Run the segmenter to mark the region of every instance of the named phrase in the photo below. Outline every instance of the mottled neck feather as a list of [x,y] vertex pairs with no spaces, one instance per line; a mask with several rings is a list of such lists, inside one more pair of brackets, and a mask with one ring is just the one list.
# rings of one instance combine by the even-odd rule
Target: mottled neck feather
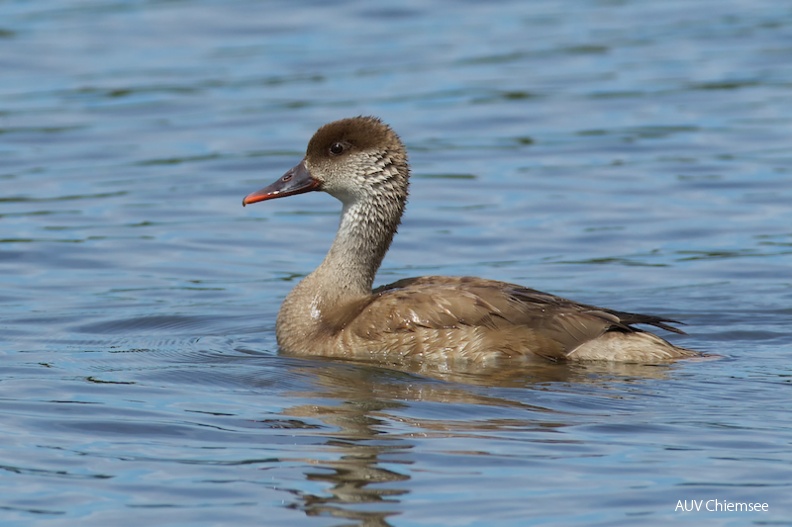
[[312,275],[321,276],[323,284],[332,286],[339,297],[366,295],[370,294],[375,276],[390,245],[400,222],[406,201],[406,181],[393,185],[386,181],[357,199],[344,204],[339,228],[335,239],[325,259]]
[[287,349],[298,350],[325,334],[332,334],[344,327],[347,315],[353,315],[357,306],[371,295],[374,278],[396,232],[407,201],[409,170],[403,147],[398,143],[399,149],[361,156],[354,172],[342,175],[348,179],[331,189],[324,189],[343,202],[343,210],[337,235],[324,261],[292,290],[285,300],[279,313],[276,329],[279,344]]

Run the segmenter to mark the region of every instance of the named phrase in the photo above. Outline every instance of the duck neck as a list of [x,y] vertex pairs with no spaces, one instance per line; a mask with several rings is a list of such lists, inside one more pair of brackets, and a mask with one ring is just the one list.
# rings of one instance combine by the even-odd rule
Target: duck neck
[[326,292],[337,300],[370,294],[375,276],[396,232],[404,207],[404,199],[398,196],[376,194],[345,202],[338,231],[330,250],[321,264],[310,276],[311,281],[317,280]]
[[317,339],[323,342],[322,335],[342,327],[356,301],[364,301],[372,292],[372,285],[377,272],[397,230],[407,199],[409,183],[409,172],[405,154],[388,152],[369,164],[380,167],[379,171],[363,174],[364,181],[359,184],[350,184],[323,189],[344,203],[337,235],[323,262],[291,291],[282,304],[276,327],[279,345],[287,350],[303,349]]

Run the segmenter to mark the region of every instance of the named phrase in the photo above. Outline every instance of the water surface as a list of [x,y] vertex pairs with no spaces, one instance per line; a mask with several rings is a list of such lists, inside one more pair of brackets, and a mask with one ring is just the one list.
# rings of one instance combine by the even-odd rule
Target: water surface
[[[789,414],[792,295],[792,10],[782,2],[589,1],[364,3],[48,0],[0,3],[0,356],[0,480],[0,523],[11,526],[411,525],[791,525],[792,423]],[[325,121],[372,113],[392,124],[410,148],[414,177],[407,214],[377,283],[422,274],[467,274],[517,282],[584,302],[683,319],[690,335],[669,337],[677,344],[724,356],[722,360],[662,366],[556,365],[495,371],[412,372],[377,366],[278,355],[273,323],[283,296],[322,259],[333,236],[339,205],[326,195],[307,195],[241,209],[241,197],[278,177],[300,159],[311,133]],[[678,501],[715,500],[768,503],[767,513],[679,512]]]

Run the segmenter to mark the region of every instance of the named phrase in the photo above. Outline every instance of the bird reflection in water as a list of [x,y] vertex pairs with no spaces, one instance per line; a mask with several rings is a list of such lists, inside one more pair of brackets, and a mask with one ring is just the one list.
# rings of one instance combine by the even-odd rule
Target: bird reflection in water
[[[313,467],[305,472],[306,481],[328,485],[322,492],[304,490],[312,485],[290,490],[299,500],[290,507],[302,509],[306,515],[343,518],[355,525],[386,527],[392,525],[388,519],[405,511],[404,497],[419,490],[411,483],[411,468],[422,454],[416,447],[420,441],[438,437],[494,437],[503,432],[513,433],[517,430],[558,443],[570,441],[558,433],[575,420],[573,414],[524,402],[519,399],[530,399],[532,390],[553,385],[579,391],[581,386],[601,387],[614,380],[659,379],[666,377],[668,367],[606,363],[589,364],[574,368],[564,365],[479,371],[428,372],[424,363],[419,374],[402,365],[401,371],[364,364],[327,359],[302,360],[291,362],[290,374],[315,379],[313,391],[292,393],[295,399],[318,401],[314,404],[300,404],[283,409],[285,427],[316,428],[312,435],[324,438],[320,445],[313,444],[307,457],[288,460]],[[425,402],[447,404],[449,418],[417,418],[410,407]],[[493,407],[493,413],[502,417],[481,418],[481,407]],[[510,408],[510,414],[524,418],[503,418],[503,408]],[[463,413],[475,407],[477,415],[469,419]],[[466,455],[484,455],[488,453],[467,451]],[[449,473],[457,474],[458,467],[449,467]],[[410,500],[425,501],[414,495]]]

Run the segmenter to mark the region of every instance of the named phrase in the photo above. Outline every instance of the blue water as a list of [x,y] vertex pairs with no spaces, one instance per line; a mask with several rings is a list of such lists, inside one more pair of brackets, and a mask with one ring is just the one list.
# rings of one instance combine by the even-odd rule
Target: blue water
[[[0,1],[0,524],[4,526],[218,526],[222,525],[377,526],[475,526],[792,525],[792,419],[790,413],[792,335],[792,9],[784,1],[474,1],[324,2],[40,0],[35,2]],[[407,214],[377,283],[420,274],[467,274],[517,282],[584,302],[682,319],[689,335],[668,337],[678,344],[723,356],[721,360],[663,366],[561,365],[493,371],[400,372],[381,365],[286,357],[278,354],[273,325],[281,300],[319,262],[332,240],[340,206],[327,195],[305,195],[242,209],[241,197],[280,176],[300,159],[313,130],[327,121],[360,114],[379,115],[399,132],[410,149],[414,178]],[[767,503],[765,512],[680,511],[679,501],[710,503]]]

